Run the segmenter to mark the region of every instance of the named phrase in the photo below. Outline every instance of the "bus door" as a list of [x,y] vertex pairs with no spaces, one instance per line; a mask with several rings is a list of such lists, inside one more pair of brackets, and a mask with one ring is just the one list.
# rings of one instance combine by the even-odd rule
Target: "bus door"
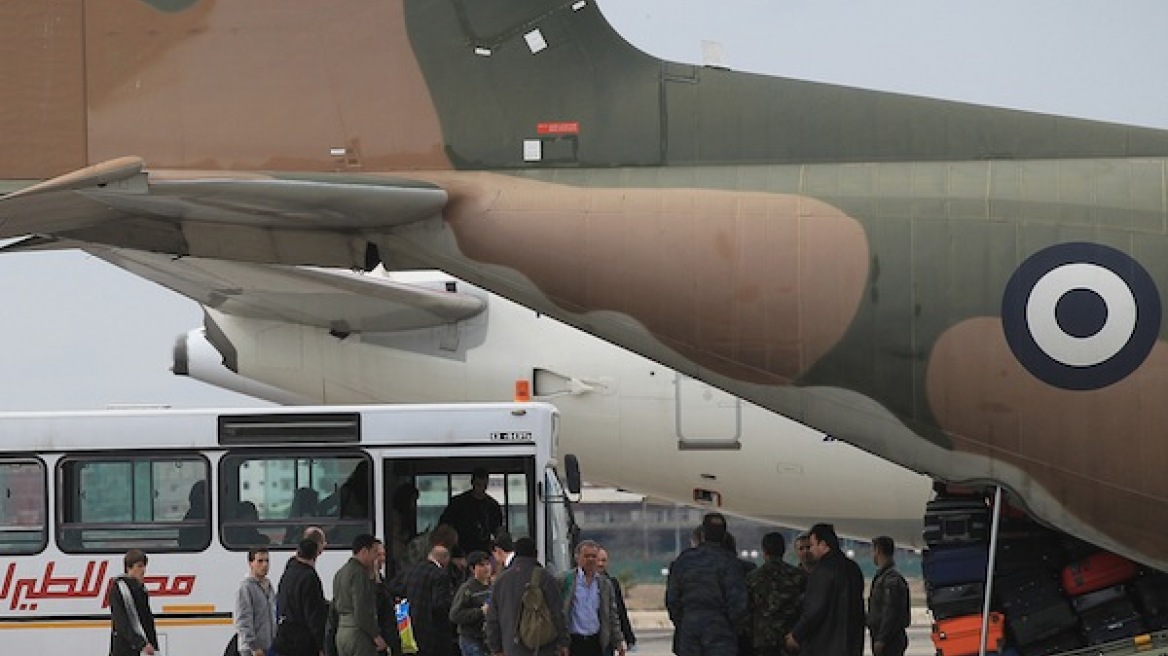
[[[486,493],[498,503],[502,512],[502,527],[515,539],[526,536],[535,537],[536,515],[536,494],[535,463],[533,455],[508,457],[402,458],[387,457],[383,460],[384,476],[384,498],[386,537],[390,559],[399,569],[426,558],[431,534],[438,525],[453,497],[470,492],[472,473],[478,468],[484,468],[490,474]],[[454,551],[456,555],[465,555],[461,546]]]

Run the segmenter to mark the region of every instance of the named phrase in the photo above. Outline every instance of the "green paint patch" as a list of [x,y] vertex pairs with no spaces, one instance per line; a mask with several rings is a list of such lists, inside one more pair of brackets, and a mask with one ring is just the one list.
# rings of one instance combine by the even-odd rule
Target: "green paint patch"
[[187,10],[199,2],[201,0],[140,0],[143,2],[160,11],[171,13],[176,13]]

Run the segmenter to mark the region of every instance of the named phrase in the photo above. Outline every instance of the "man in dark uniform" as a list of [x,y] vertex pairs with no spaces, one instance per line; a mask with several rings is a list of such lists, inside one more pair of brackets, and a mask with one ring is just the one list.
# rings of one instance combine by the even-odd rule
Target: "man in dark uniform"
[[471,482],[473,488],[453,497],[439,519],[439,524],[450,524],[458,533],[457,545],[452,556],[457,558],[474,551],[490,552],[492,540],[503,524],[503,517],[501,507],[486,491],[489,480],[489,471],[480,467],[473,470]]
[[762,549],[766,560],[764,564],[746,576],[750,602],[750,625],[753,650],[756,656],[781,656],[784,651],[784,637],[793,628],[801,613],[806,577],[802,570],[783,561],[785,549],[785,539],[781,533],[773,532],[763,536]]
[[902,656],[907,648],[907,628],[911,622],[909,593],[907,583],[904,578],[895,568],[894,554],[895,546],[892,537],[882,536],[874,539],[872,543],[873,560],[878,569],[872,581],[868,609],[867,624],[871,639],[873,656]]
[[786,638],[786,645],[789,651],[800,651],[805,656],[858,656],[862,655],[865,618],[863,594],[864,580],[858,565],[841,552],[838,539],[831,524],[817,524],[810,529],[811,551],[817,561],[807,583],[802,616]]
[[676,656],[736,656],[738,643],[738,635],[747,618],[747,590],[742,568],[734,556],[724,546],[727,529],[725,519],[720,513],[708,513],[702,521],[702,544],[682,552],[670,567],[666,593],[666,606],[675,628]]

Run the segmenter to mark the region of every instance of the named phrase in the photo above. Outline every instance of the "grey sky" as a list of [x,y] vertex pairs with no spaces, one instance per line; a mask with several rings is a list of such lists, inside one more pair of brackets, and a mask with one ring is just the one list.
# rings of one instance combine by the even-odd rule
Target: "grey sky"
[[[1125,1],[1039,0],[899,0],[890,3],[859,0],[605,0],[600,4],[621,33],[641,48],[668,59],[700,62],[702,40],[721,42],[730,68],[1097,119],[1168,128],[1168,42],[1161,33],[1168,20],[1168,4],[1158,0]],[[201,312],[195,304],[80,253],[43,253],[0,256],[0,301],[5,309],[0,334],[0,410],[99,408],[111,403],[162,403],[179,406],[252,404],[252,400],[169,374],[171,348],[176,336],[200,324]]]

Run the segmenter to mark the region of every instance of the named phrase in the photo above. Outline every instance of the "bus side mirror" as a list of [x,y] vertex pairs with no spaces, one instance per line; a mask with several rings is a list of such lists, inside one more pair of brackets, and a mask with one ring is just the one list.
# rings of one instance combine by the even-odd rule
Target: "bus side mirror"
[[566,454],[564,457],[564,464],[567,490],[572,494],[579,495],[582,487],[579,462],[576,454]]

